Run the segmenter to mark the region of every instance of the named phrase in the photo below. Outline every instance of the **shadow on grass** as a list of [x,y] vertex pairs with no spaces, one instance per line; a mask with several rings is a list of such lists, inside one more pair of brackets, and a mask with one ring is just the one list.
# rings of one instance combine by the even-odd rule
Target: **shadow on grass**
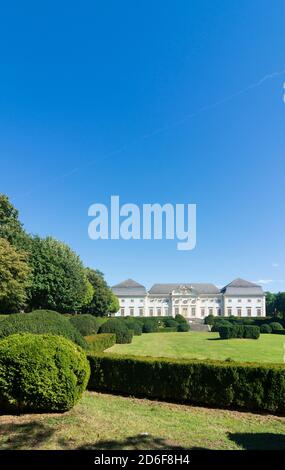
[[[3,449],[12,450],[31,449],[36,448],[47,441],[51,437],[55,430],[42,424],[34,421],[27,423],[6,423],[0,425],[0,434],[2,442],[0,447]],[[5,436],[7,438],[4,442]]]
[[228,438],[244,449],[247,450],[285,450],[285,434],[265,433],[229,433]]
[[[151,450],[149,449],[158,450],[182,450],[186,448],[181,446],[180,446],[164,439],[159,437],[155,437],[151,435],[146,435],[138,434],[140,435],[130,436],[125,438],[121,440],[100,440],[93,443],[84,444],[76,448],[75,450],[118,450],[122,449],[133,450]],[[60,445],[64,447],[65,443],[59,441]]]

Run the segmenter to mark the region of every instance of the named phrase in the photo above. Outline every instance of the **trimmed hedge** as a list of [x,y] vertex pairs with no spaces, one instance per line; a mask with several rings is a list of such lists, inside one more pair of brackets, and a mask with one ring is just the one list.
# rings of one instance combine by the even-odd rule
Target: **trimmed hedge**
[[101,324],[95,316],[88,314],[78,314],[80,315],[75,315],[69,318],[69,320],[74,327],[79,331],[82,336],[86,336],[96,334],[98,331]]
[[133,330],[133,334],[136,336],[138,336],[142,334],[142,326],[141,322],[137,321],[136,319],[128,318],[125,320],[124,321],[125,325],[129,328],[127,329]]
[[164,322],[165,327],[169,327],[178,329],[177,328],[179,323],[175,320],[172,318],[167,318]]
[[103,334],[85,336],[85,339],[87,342],[90,350],[94,353],[100,353],[116,344],[116,335],[113,333],[101,333]]
[[273,321],[275,322],[272,322],[269,324],[274,334],[277,331],[283,330],[283,327],[281,323],[277,322]]
[[188,323],[184,316],[180,314],[176,314],[175,317],[175,321],[178,323]]
[[223,339],[241,338],[254,339],[258,339],[260,335],[260,329],[258,326],[250,325],[233,325],[229,326],[221,326],[219,329],[220,338]]
[[132,329],[131,331],[127,326],[123,320],[119,319],[112,318],[100,326],[99,330],[99,334],[102,333],[114,333],[116,336],[116,343],[122,344],[126,343],[130,343],[132,342],[133,334],[134,334]]
[[189,324],[185,322],[186,323],[180,323],[178,326],[177,331],[180,332],[188,332],[190,330],[190,326]]
[[264,324],[260,326],[260,333],[267,334],[268,334],[272,333],[272,329],[270,325],[268,324]]
[[206,361],[128,356],[105,354],[105,355],[88,356],[91,367],[91,375],[88,387],[91,390],[125,394],[134,396],[211,406],[222,408],[236,408],[259,411],[267,411],[281,414],[285,412],[285,365],[267,364],[242,363],[219,361]]
[[0,411],[36,411],[61,412],[71,409],[80,398],[87,385],[90,374],[90,367],[86,355],[82,349],[66,338],[49,334],[37,335],[27,333],[11,335],[0,342]]
[[87,348],[87,344],[79,332],[66,317],[56,312],[47,310],[37,310],[30,313],[26,313],[12,314],[0,322],[0,340],[10,335],[18,333],[24,333],[43,334],[48,333],[62,336],[73,341],[74,342],[85,349]]
[[143,333],[149,333],[158,332],[159,328],[158,322],[154,320],[150,319],[152,318],[148,318],[144,321],[143,326]]

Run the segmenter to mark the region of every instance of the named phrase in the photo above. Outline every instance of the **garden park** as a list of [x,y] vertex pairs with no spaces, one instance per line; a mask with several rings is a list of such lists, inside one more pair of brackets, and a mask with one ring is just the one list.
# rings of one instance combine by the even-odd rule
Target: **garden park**
[[285,368],[283,360],[285,336],[283,315],[270,315],[265,318],[206,317],[207,332],[191,331],[191,326],[184,317],[134,317],[118,318],[113,315],[118,309],[118,302],[100,271],[85,267],[77,255],[66,245],[50,237],[44,239],[27,234],[19,220],[17,211],[5,196],[0,196],[0,449],[281,449],[285,449],[284,435],[285,417]]

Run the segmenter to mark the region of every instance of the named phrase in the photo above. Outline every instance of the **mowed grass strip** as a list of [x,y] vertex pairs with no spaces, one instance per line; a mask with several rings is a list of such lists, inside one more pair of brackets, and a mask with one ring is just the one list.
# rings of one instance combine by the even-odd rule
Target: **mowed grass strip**
[[19,416],[0,416],[0,449],[140,449],[285,449],[285,418],[268,415],[262,415],[224,410],[219,410],[158,402],[149,400],[130,398],[92,392],[86,392],[81,402],[72,410],[63,414],[30,414]]
[[221,340],[218,333],[204,332],[174,333],[150,333],[139,336],[134,336],[132,344],[117,344],[106,351],[114,353],[159,357],[166,357],[189,358],[221,360],[230,359],[243,362],[262,362],[283,363],[285,336],[269,334],[262,334],[258,340],[246,339],[237,339]]

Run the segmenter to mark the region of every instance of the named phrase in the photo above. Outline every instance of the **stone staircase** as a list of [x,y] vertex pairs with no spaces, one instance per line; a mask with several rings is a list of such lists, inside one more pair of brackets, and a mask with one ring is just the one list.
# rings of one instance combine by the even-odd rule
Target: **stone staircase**
[[191,331],[203,331],[208,332],[210,331],[210,327],[209,325],[205,325],[201,319],[196,319],[194,320],[189,320],[190,330]]

